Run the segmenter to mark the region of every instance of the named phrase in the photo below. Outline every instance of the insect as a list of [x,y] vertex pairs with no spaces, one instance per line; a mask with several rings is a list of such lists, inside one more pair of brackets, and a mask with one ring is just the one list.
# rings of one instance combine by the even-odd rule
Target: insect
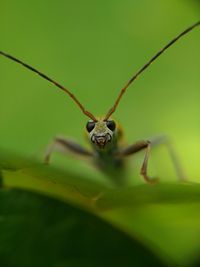
[[166,144],[173,160],[179,178],[183,180],[184,176],[174,152],[167,139],[162,137],[157,138],[154,140],[142,140],[126,147],[121,146],[120,143],[122,136],[122,131],[118,124],[110,117],[114,113],[127,89],[138,77],[142,73],[165,51],[182,37],[200,25],[200,20],[178,35],[173,39],[158,52],[141,68],[136,73],[126,84],[121,90],[113,106],[109,110],[105,116],[100,118],[95,117],[92,113],[85,109],[85,108],[71,91],[41,72],[29,65],[11,55],[0,50],[0,54],[34,72],[68,94],[71,98],[85,115],[91,119],[86,123],[86,128],[92,147],[90,151],[71,140],[60,137],[56,137],[48,149],[46,154],[45,161],[49,162],[51,154],[59,147],[63,149],[83,156],[92,158],[97,166],[116,181],[116,183],[121,183],[120,179],[125,168],[124,164],[125,158],[138,152],[144,150],[145,153],[140,172],[146,182],[154,183],[157,180],[148,176],[147,170],[150,151],[152,146],[162,143]]

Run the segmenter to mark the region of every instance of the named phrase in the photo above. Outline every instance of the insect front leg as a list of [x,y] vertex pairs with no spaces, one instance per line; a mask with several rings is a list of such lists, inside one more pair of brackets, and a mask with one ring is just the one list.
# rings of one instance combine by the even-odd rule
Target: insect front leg
[[48,147],[46,152],[45,155],[44,161],[48,164],[50,160],[51,156],[54,151],[58,151],[71,152],[78,155],[91,157],[92,155],[93,157],[93,153],[73,141],[66,138],[60,137],[56,137],[53,141]]
[[145,155],[141,169],[140,174],[144,177],[145,181],[150,182],[154,182],[158,179],[153,178],[153,179],[148,176],[147,173],[148,161],[151,147],[154,147],[159,145],[164,144],[168,150],[170,156],[176,171],[178,177],[180,181],[185,181],[187,180],[185,175],[182,169],[181,165],[170,140],[167,136],[160,136],[155,138],[150,141],[144,141],[146,140],[139,141],[131,145],[126,148],[118,152],[119,156],[128,156],[140,151],[144,149],[146,149]]
[[157,181],[157,179],[155,178],[150,178],[147,173],[148,163],[151,146],[151,142],[147,140],[142,140],[137,142],[132,145],[128,146],[127,148],[123,149],[118,152],[118,156],[122,157],[124,156],[128,156],[145,149],[145,151],[146,149],[144,158],[140,171],[140,173],[143,177],[145,181],[149,183],[153,183]]

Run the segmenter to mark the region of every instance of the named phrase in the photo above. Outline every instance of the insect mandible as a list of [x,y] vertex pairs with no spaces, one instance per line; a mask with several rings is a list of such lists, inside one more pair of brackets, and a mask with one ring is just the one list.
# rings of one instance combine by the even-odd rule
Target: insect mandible
[[154,183],[157,179],[149,177],[147,172],[148,162],[151,147],[158,144],[163,143],[167,145],[179,178],[182,180],[186,179],[183,172],[172,148],[167,138],[163,137],[159,137],[152,140],[142,140],[126,147],[120,146],[120,141],[122,137],[122,131],[118,124],[113,119],[112,121],[111,116],[115,111],[121,99],[130,85],[136,80],[140,74],[144,71],[165,51],[183,36],[190,32],[195,28],[200,25],[200,20],[198,22],[189,27],[179,34],[160,50],[141,68],[134,75],[125,85],[121,90],[113,106],[109,110],[105,116],[100,118],[95,117],[92,113],[85,109],[85,108],[71,91],[41,72],[29,65],[11,55],[0,50],[0,54],[34,72],[68,94],[84,114],[91,119],[86,123],[86,128],[92,147],[91,151],[68,139],[60,137],[56,137],[48,149],[45,157],[45,161],[47,164],[53,151],[60,147],[63,149],[83,156],[92,158],[97,166],[106,173],[106,174],[114,179],[116,183],[121,183],[120,179],[124,170],[124,162],[125,158],[145,149],[145,153],[140,172],[146,182]]

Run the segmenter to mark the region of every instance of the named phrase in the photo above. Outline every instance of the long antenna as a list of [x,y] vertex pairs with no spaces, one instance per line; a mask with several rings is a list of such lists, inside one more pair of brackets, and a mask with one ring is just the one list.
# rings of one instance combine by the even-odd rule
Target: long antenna
[[46,75],[34,68],[20,60],[14,57],[13,56],[2,51],[0,51],[0,54],[20,64],[30,70],[36,73],[43,78],[54,84],[54,85],[62,90],[70,96],[79,107],[85,115],[92,119],[93,121],[97,121],[93,114],[86,110],[84,107],[74,95],[67,89],[60,84],[58,83],[54,80],[50,78]]
[[160,55],[177,41],[183,36],[185,35],[196,27],[200,25],[200,21],[197,22],[185,30],[177,36],[172,40],[158,52],[140,69],[139,70],[128,82],[122,89],[113,106],[108,112],[104,119],[105,120],[107,120],[115,111],[122,97],[131,83],[136,80],[137,77],[146,69],[151,65],[151,63],[155,61]]

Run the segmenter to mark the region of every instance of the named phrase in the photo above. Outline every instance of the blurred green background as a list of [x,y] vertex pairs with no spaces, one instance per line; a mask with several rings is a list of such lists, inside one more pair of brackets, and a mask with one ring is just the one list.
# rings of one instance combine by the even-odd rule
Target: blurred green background
[[[54,78],[71,90],[90,111],[96,115],[102,115],[106,113],[113,103],[120,90],[132,75],[156,52],[172,38],[199,19],[200,6],[198,1],[180,1],[176,0],[160,1],[156,0],[152,1],[145,0],[141,1],[126,0],[94,1],[90,0],[80,1],[21,1],[1,0],[0,18],[1,32],[1,42],[0,49],[12,54]],[[200,55],[199,51],[200,43],[200,30],[196,29],[171,48],[129,88],[113,117],[121,123],[124,129],[127,142],[131,143],[137,140],[164,133],[170,136],[173,141],[186,171],[191,180],[199,181],[200,177],[199,169],[200,149],[200,104]],[[0,148],[13,151],[29,157],[33,156],[42,158],[47,144],[56,134],[63,134],[77,139],[79,143],[85,144],[83,133],[87,119],[67,96],[62,92],[34,74],[1,56],[0,61],[0,121],[1,125],[0,136]],[[174,179],[176,175],[165,149],[163,148],[153,152],[150,170],[160,177]],[[80,165],[76,172],[88,171],[86,166],[78,160],[70,156],[65,158],[58,156],[52,164],[61,164],[67,168],[73,168],[70,162],[76,162]]]

